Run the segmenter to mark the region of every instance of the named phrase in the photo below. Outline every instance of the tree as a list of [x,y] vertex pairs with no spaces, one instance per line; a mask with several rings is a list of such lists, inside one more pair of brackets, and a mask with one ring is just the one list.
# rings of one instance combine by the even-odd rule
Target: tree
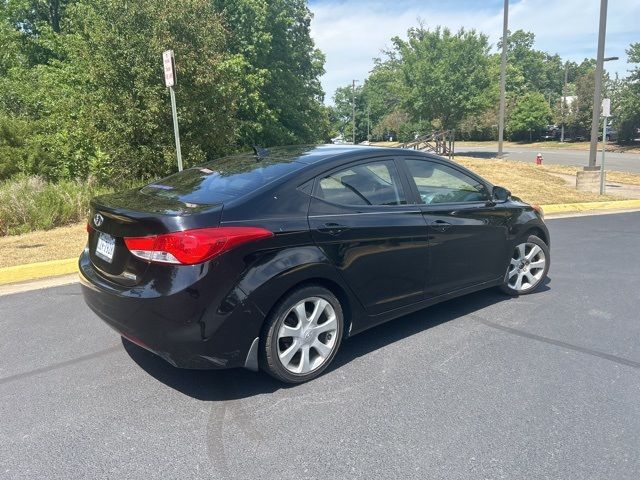
[[507,124],[507,131],[510,137],[516,139],[520,139],[528,137],[531,142],[533,132],[538,132],[545,128],[548,123],[551,116],[551,110],[544,96],[538,92],[530,92],[519,98],[509,116]]
[[[353,134],[352,109],[354,95],[354,91],[352,85],[337,88],[333,98],[333,110],[334,128],[341,133],[345,140],[351,141]],[[355,141],[358,143],[366,139],[366,111],[365,100],[363,96],[363,85],[357,85],[355,89],[356,130]]]
[[179,114],[185,163],[189,165],[229,150],[234,141],[236,104],[240,89],[237,79],[239,67],[236,58],[225,53],[225,34],[220,18],[208,0],[186,0],[178,4],[169,1],[139,0],[134,5],[124,0],[95,0],[68,5],[66,18],[62,25],[63,33],[54,37],[51,47],[55,54],[47,63],[24,69],[12,69],[3,81],[3,104],[10,115],[28,119],[33,133],[28,140],[29,153],[22,168],[25,173],[43,174],[50,178],[83,178],[93,173],[105,182],[118,183],[125,179],[157,177],[175,169],[175,156],[168,96],[162,80],[161,51],[173,47],[177,56]]
[[403,109],[412,115],[413,120],[435,121],[443,128],[455,128],[463,117],[481,111],[489,105],[488,94],[491,82],[489,75],[488,39],[486,35],[462,29],[455,34],[446,28],[427,29],[421,27],[409,29],[407,41],[395,37],[392,41],[400,63],[401,80],[403,84]]
[[229,49],[232,53],[240,55],[244,61],[242,81],[245,91],[239,105],[239,117],[241,121],[240,142],[246,144],[264,144],[268,145],[316,142],[328,136],[328,121],[327,112],[322,103],[324,95],[319,79],[324,72],[324,56],[315,46],[310,34],[311,14],[304,0],[215,0],[214,5],[224,18],[225,25],[230,33]]
[[107,182],[162,176],[176,168],[171,115],[162,76],[161,51],[172,47],[176,53],[178,111],[185,164],[189,165],[255,144],[269,145],[316,142],[327,139],[330,127],[319,79],[323,72],[324,56],[315,48],[309,32],[311,15],[303,0],[187,0],[180,2],[141,0],[13,0],[0,3],[0,40],[5,48],[0,56],[0,148],[12,161],[0,159],[0,179],[18,170],[25,173],[43,175],[51,179],[96,176]]
[[573,88],[574,91],[573,100],[568,107],[567,122],[568,131],[570,137],[583,136],[588,136],[590,131],[592,118],[593,102],[593,94],[595,87],[595,71],[592,71],[576,79]]
[[640,128],[640,41],[630,45],[626,52],[628,56],[628,63],[636,65],[631,71],[629,76],[625,81],[618,96],[620,100],[619,110],[620,114],[618,122],[618,133],[619,141],[626,142],[631,142],[636,138],[640,137],[640,134],[637,129]]
[[537,91],[554,97],[561,95],[564,78],[564,65],[560,57],[533,48],[535,37],[534,33],[518,30],[508,35],[508,59],[510,67],[510,77],[507,82],[508,90],[520,93],[524,91]]

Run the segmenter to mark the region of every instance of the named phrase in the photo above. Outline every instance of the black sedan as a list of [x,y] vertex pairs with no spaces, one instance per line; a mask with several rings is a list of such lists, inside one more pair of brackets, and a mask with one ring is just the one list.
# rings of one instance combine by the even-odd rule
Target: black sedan
[[296,383],[316,377],[331,363],[344,339],[376,325],[436,303],[485,288],[498,287],[510,295],[531,294],[545,279],[550,263],[549,234],[540,211],[453,162],[417,151],[344,145],[340,146],[285,147],[228,157],[178,173],[138,189],[95,198],[91,203],[88,244],[79,261],[84,296],[91,309],[125,338],[183,368],[261,368],[282,381]]

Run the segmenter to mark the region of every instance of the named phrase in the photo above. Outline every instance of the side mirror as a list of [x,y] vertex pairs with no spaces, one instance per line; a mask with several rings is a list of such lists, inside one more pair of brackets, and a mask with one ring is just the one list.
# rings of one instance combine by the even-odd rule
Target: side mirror
[[494,186],[492,192],[492,197],[495,202],[504,202],[508,200],[511,195],[510,191],[503,187],[498,186]]

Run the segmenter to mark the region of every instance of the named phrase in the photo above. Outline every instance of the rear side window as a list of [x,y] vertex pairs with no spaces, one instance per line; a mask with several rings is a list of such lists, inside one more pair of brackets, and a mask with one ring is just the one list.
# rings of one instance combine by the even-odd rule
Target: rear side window
[[438,163],[426,160],[406,159],[405,162],[409,172],[415,183],[423,204],[459,203],[485,201],[490,198],[484,185],[457,169]]
[[317,183],[315,196],[336,204],[356,206],[367,205],[389,206],[407,204],[406,199],[401,185],[396,167],[392,160],[356,165],[324,177]]

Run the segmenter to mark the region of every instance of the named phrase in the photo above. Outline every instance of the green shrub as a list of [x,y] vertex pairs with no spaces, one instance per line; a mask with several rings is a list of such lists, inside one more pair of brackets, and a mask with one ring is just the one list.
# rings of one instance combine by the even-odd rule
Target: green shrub
[[86,220],[89,202],[92,197],[107,192],[106,188],[97,186],[95,182],[89,181],[85,182],[61,181],[55,184],[50,183],[39,177],[24,177],[0,183],[0,235],[20,234],[35,230],[44,230]]

